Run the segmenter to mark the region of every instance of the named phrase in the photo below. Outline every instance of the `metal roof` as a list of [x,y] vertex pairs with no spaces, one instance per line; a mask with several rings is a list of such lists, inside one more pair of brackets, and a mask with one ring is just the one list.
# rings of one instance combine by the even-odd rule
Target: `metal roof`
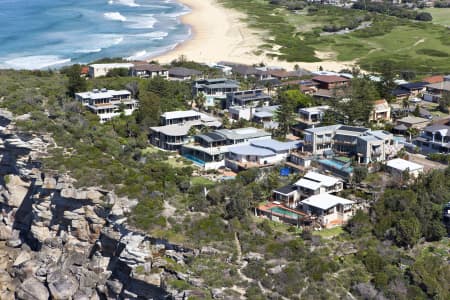
[[281,187],[274,190],[275,193],[283,194],[284,195],[288,195],[292,193],[297,191],[297,186],[295,185],[287,185],[282,187]]
[[238,146],[229,147],[228,149],[230,153],[233,153],[239,155],[250,156],[254,156],[267,157],[276,155],[277,154],[273,151],[263,148],[257,147],[250,145],[240,145]]
[[305,188],[311,190],[316,190],[318,189],[323,185],[319,182],[314,181],[307,179],[303,178],[299,180],[294,184],[297,186]]
[[263,130],[252,127],[246,127],[248,128],[234,129],[233,130],[227,129],[222,129],[215,131],[218,133],[224,135],[227,139],[234,140],[245,139],[249,139],[263,137],[269,137],[272,135],[271,134]]
[[193,110],[189,110],[185,111],[175,111],[165,112],[164,114],[160,115],[166,119],[175,119],[182,118],[199,116],[202,115],[198,112]]
[[341,180],[335,177],[324,175],[316,172],[310,171],[305,174],[304,178],[322,183],[324,186],[328,187],[332,186],[341,181]]
[[329,194],[325,193],[315,195],[308,198],[300,202],[309,206],[315,207],[320,209],[325,210],[329,209],[339,204],[344,205],[352,204],[356,203],[354,201],[343,198]]
[[193,122],[186,122],[188,123],[181,124],[165,125],[167,126],[150,127],[151,131],[159,132],[167,136],[184,136],[188,135],[189,129],[194,125]]
[[405,160],[404,159],[396,158],[397,159],[393,159],[387,162],[387,166],[391,168],[393,168],[397,170],[404,171],[408,169],[410,170],[408,171],[413,171],[420,170],[424,168],[422,165]]
[[262,140],[256,140],[251,142],[251,145],[258,147],[269,149],[276,152],[286,151],[298,148],[300,143],[298,141],[282,142],[276,140],[270,139],[266,139]]

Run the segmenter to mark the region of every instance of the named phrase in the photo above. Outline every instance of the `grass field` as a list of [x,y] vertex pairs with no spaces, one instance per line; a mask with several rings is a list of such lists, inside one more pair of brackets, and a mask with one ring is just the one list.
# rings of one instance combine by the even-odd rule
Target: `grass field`
[[[260,47],[271,55],[289,61],[316,62],[321,61],[316,52],[328,53],[329,60],[346,61],[354,61],[366,70],[380,71],[382,62],[390,60],[398,70],[411,70],[424,73],[435,72],[448,72],[450,68],[450,30],[440,25],[450,21],[444,10],[434,12],[436,23],[417,22],[405,19],[370,13],[364,11],[338,8],[331,6],[321,6],[316,12],[309,12],[305,10],[298,12],[292,12],[278,6],[271,5],[267,0],[221,0],[226,6],[240,10],[247,14],[247,21],[250,26],[265,31],[266,43]],[[356,19],[362,19],[372,23],[369,27],[345,34],[322,36],[323,27],[327,25],[343,26]],[[282,46],[276,51],[269,51],[275,46]]]
[[423,10],[427,12],[428,12],[432,15],[433,19],[433,23],[446,26],[450,26],[450,8],[427,8]]

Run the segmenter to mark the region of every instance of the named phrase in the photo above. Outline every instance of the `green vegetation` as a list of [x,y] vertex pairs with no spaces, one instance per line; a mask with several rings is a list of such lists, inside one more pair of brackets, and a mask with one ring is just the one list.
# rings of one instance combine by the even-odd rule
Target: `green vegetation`
[[[209,298],[211,288],[225,288],[224,294],[237,299],[236,287],[253,299],[277,299],[281,296],[291,299],[329,299],[351,297],[370,300],[375,295],[390,299],[449,299],[450,267],[448,263],[448,238],[444,237],[447,233],[442,223],[442,205],[450,200],[450,169],[434,171],[416,180],[410,185],[406,182],[395,182],[373,198],[374,203],[369,212],[358,211],[346,227],[311,233],[306,226],[301,230],[254,217],[252,208],[270,197],[272,190],[296,179],[280,178],[278,169],[261,171],[255,170],[240,172],[235,180],[211,184],[208,180],[192,178],[193,168],[182,163],[175,167],[167,162],[169,154],[148,147],[147,136],[148,127],[158,122],[160,112],[173,108],[183,108],[191,99],[189,84],[122,77],[102,78],[86,82],[88,87],[129,88],[141,101],[140,110],[132,116],[121,116],[105,124],[99,124],[97,117],[88,112],[67,95],[72,81],[67,75],[52,72],[0,71],[0,105],[18,114],[30,113],[30,119],[18,122],[19,129],[28,132],[51,133],[55,143],[43,164],[46,172],[70,173],[76,180],[79,187],[96,185],[115,190],[118,195],[139,200],[129,219],[133,224],[155,236],[195,249],[201,249],[200,253],[186,259],[185,266],[166,258],[167,269],[186,274],[202,281],[206,287],[200,289],[181,279],[169,278],[166,283],[179,290],[194,289],[201,299]],[[352,92],[355,100],[363,89],[375,97],[375,89],[361,80]],[[240,271],[254,282],[243,280]],[[145,270],[138,266],[135,271],[142,274]],[[353,192],[363,200],[365,195]],[[249,261],[246,265],[242,262],[244,258]]]
[[[402,70],[414,70],[422,72],[445,72],[450,70],[448,29],[440,25],[426,22],[418,22],[377,13],[354,9],[347,9],[323,5],[310,6],[304,11],[292,11],[274,1],[258,0],[241,1],[237,0],[221,0],[224,5],[245,12],[248,16],[246,21],[251,26],[265,32],[266,42],[260,49],[267,52],[269,56],[275,56],[288,61],[316,62],[321,60],[315,51],[332,54],[330,58],[340,61],[356,61],[364,70],[373,71],[382,71],[382,62],[391,61],[398,72]],[[321,35],[326,26],[336,29],[345,28],[353,28],[355,24],[362,21],[370,22],[370,26],[364,26],[360,29],[346,34],[335,34]],[[271,50],[278,45],[282,47],[278,51]],[[432,49],[436,51],[429,51],[425,49]]]
[[428,8],[424,9],[424,11],[429,13],[432,15],[433,19],[432,21],[433,23],[445,26],[450,26],[450,7],[448,8]]

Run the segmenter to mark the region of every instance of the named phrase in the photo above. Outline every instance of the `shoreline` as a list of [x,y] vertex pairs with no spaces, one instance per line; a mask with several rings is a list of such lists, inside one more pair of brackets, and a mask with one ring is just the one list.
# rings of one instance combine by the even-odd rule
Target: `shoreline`
[[[310,71],[317,71],[321,66],[324,70],[333,71],[339,71],[345,68],[350,68],[356,63],[353,61],[343,62],[326,61],[310,63],[304,62],[293,62],[281,61],[275,58],[266,57],[265,52],[260,51],[258,47],[264,43],[262,36],[265,32],[249,28],[242,19],[245,18],[245,14],[235,10],[224,7],[215,0],[175,0],[186,6],[192,11],[179,17],[180,21],[185,25],[189,26],[191,33],[188,39],[180,43],[175,47],[167,52],[150,57],[149,60],[155,60],[161,63],[169,63],[183,55],[188,60],[209,64],[224,61],[250,65],[262,63],[266,65],[282,67],[289,70],[293,70],[295,65]],[[323,56],[318,52],[318,57]]]

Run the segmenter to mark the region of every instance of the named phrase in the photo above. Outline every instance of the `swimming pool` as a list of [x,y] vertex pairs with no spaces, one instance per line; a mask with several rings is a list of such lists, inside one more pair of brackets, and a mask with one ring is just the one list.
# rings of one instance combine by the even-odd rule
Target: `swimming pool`
[[323,159],[318,161],[320,162],[319,163],[326,166],[333,168],[337,170],[345,172],[350,174],[351,173],[353,172],[353,167],[345,167],[346,163],[340,161],[329,159]]
[[301,215],[290,211],[278,206],[276,206],[269,209],[273,213],[277,213],[275,214],[281,215],[294,219],[300,219],[304,217]]
[[199,165],[204,166],[205,164],[205,162],[204,161],[193,156],[189,154],[185,154],[182,156],[190,160]]

